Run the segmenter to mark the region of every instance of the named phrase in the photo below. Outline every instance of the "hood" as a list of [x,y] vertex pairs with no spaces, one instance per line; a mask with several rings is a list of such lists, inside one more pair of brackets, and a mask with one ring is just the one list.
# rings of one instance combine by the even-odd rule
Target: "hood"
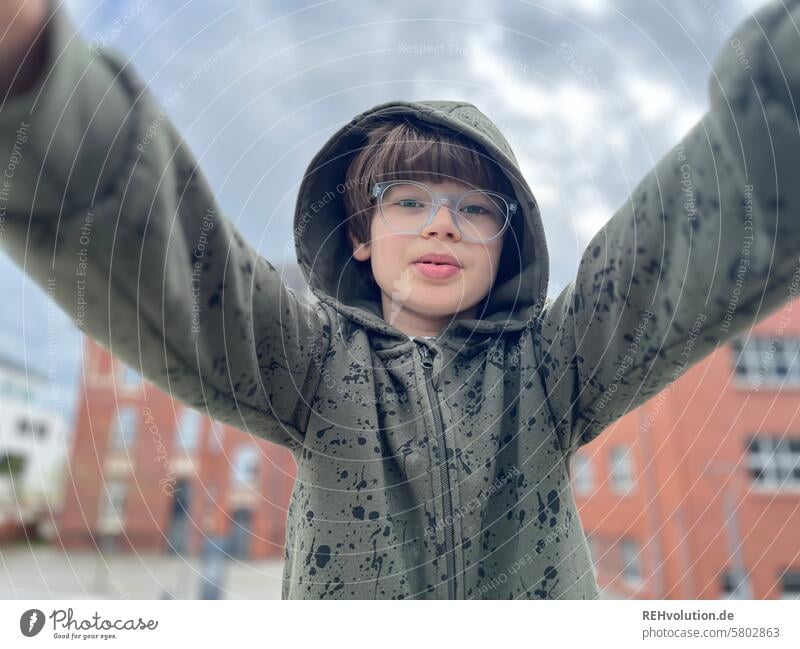
[[314,295],[344,316],[368,328],[388,336],[408,340],[407,335],[389,324],[382,317],[380,294],[359,270],[347,238],[344,223],[344,184],[347,167],[366,141],[365,128],[372,120],[393,116],[405,116],[449,128],[481,145],[497,162],[510,182],[520,207],[512,228],[507,232],[496,281],[486,301],[482,319],[463,318],[452,321],[444,334],[496,333],[525,328],[538,314],[546,300],[549,271],[549,256],[537,201],[522,174],[517,161],[507,141],[494,123],[471,103],[451,101],[393,101],[380,104],[358,115],[331,136],[309,164],[299,189],[294,220],[294,235],[298,261],[304,276]]

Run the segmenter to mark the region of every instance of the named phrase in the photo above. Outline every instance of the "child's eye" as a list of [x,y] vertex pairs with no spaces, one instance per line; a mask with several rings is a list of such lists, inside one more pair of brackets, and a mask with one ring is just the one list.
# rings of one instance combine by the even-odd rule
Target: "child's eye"
[[469,215],[481,215],[490,214],[490,211],[482,205],[474,204],[472,205],[466,205],[461,208],[461,211]]
[[411,209],[420,209],[424,207],[424,205],[421,201],[414,199],[401,199],[396,202],[399,206],[404,208]]

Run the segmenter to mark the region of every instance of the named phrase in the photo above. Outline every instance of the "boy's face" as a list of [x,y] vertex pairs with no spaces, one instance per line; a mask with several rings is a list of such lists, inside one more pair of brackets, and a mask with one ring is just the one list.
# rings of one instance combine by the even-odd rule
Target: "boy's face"
[[[371,223],[371,241],[363,244],[353,240],[355,260],[363,261],[370,260],[374,278],[382,293],[383,317],[390,324],[410,335],[437,335],[456,313],[466,317],[474,317],[478,305],[488,293],[496,278],[503,244],[503,235],[486,243],[474,242],[462,238],[446,206],[439,206],[431,223],[417,233],[410,234],[398,232],[390,228],[381,216],[377,206],[373,211]],[[426,182],[433,192],[447,192],[459,194],[471,190],[467,185],[449,180],[442,182]],[[450,255],[457,266],[424,266],[417,260],[427,254]]]

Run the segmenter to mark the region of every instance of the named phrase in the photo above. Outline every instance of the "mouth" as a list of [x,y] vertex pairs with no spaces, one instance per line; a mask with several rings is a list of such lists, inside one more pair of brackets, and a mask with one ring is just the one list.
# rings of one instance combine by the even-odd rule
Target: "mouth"
[[426,254],[415,260],[414,264],[424,264],[447,265],[453,266],[461,268],[461,264],[454,256],[445,254]]
[[450,255],[434,254],[427,254],[417,259],[413,265],[418,271],[428,278],[439,279],[449,278],[461,272],[462,267],[459,261],[454,257]]

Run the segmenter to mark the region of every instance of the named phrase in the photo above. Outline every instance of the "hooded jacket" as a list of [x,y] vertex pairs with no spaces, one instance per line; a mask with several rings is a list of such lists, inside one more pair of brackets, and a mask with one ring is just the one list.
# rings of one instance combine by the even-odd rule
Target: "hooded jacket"
[[[74,318],[79,327],[173,396],[225,423],[293,450],[298,474],[288,510],[283,598],[482,598],[593,599],[600,593],[570,485],[569,458],[619,417],[637,407],[731,336],[752,325],[797,293],[799,240],[798,125],[793,107],[800,103],[800,39],[791,24],[800,20],[798,2],[791,2],[792,19],[779,3],[768,4],[734,33],[747,55],[746,65],[730,46],[714,62],[709,109],[676,146],[659,160],[584,250],[575,276],[554,299],[548,300],[548,251],[538,205],[509,144],[491,120],[470,102],[393,100],[366,110],[339,128],[311,161],[299,189],[293,228],[298,260],[316,301],[288,289],[277,270],[249,245],[220,211],[192,155],[145,86],[118,53],[88,47],[59,9],[49,27],[47,71],[35,88],[7,102],[0,112],[0,161],[14,160],[11,188],[1,196],[5,250]],[[349,158],[358,150],[370,120],[402,115],[451,129],[482,146],[504,169],[522,209],[482,319],[458,319],[435,338],[411,338],[382,320],[379,298],[355,269],[343,230],[342,182]]]

